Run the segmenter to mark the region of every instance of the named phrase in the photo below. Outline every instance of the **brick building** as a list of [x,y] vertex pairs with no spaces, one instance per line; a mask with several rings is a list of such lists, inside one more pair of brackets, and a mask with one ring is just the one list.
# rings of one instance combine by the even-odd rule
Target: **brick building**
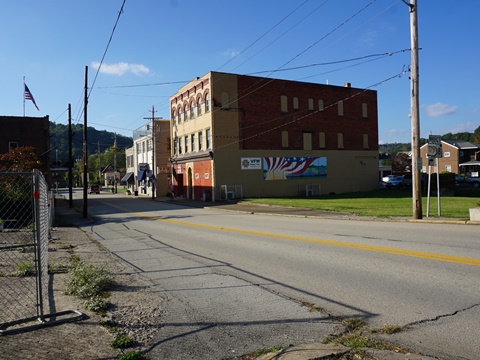
[[194,199],[214,200],[229,197],[265,197],[305,195],[373,190],[378,185],[378,120],[376,91],[353,88],[347,83],[344,87],[214,72],[209,72],[201,78],[197,78],[184,86],[170,98],[171,111],[172,169],[175,194]]
[[49,178],[50,158],[51,157],[49,123],[49,116],[39,117],[0,116],[0,153],[8,153],[11,147],[18,147],[31,146],[35,148],[37,156],[40,161],[39,168],[46,177],[50,184]]
[[[474,169],[477,165],[477,172],[480,165],[480,145],[474,144],[466,141],[458,140],[441,140],[442,150],[442,156],[439,160],[439,172],[446,171],[458,174],[469,172],[470,168]],[[423,172],[428,172],[427,168],[428,164],[427,155],[428,144],[424,144],[420,149],[420,154],[423,161]],[[461,164],[465,164],[467,166],[461,166]]]

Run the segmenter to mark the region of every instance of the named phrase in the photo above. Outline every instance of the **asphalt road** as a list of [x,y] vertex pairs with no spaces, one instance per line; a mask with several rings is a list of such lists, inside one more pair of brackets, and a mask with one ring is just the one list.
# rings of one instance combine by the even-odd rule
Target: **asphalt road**
[[151,354],[173,359],[180,346],[185,357],[198,358],[204,353],[214,354],[211,358],[224,358],[246,352],[251,348],[270,347],[290,341],[297,343],[318,341],[334,330],[335,324],[323,313],[309,311],[301,302],[321,307],[329,314],[341,317],[360,317],[367,320],[369,327],[379,329],[388,326],[409,326],[407,330],[388,336],[388,340],[424,354],[442,359],[477,359],[480,352],[480,239],[478,226],[443,224],[347,220],[240,213],[211,208],[192,208],[140,198],[103,194],[89,196],[89,211],[98,221],[88,230],[114,254],[131,265],[133,270],[149,278],[160,296],[166,297],[171,305],[163,329]]

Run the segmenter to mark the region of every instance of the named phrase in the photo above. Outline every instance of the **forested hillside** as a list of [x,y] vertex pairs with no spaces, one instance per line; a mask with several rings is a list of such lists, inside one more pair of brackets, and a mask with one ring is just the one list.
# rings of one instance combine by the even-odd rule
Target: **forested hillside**
[[[454,133],[447,133],[441,136],[442,140],[460,140],[470,142],[476,144],[480,144],[480,126],[472,133],[466,132]],[[382,153],[395,154],[402,151],[411,151],[411,143],[388,143],[384,144],[379,144],[379,152]],[[420,147],[427,142],[427,139],[420,139]]]
[[[51,157],[52,164],[58,162],[57,166],[66,166],[68,158],[68,125],[58,124],[50,122],[50,146],[52,150]],[[96,154],[100,151],[100,153],[104,153],[108,149],[114,145],[115,133],[104,131],[106,130],[99,131],[92,127],[87,127],[87,151],[89,155]],[[83,124],[72,125],[72,149],[73,159],[77,159],[82,157],[83,138]],[[132,138],[117,134],[116,137],[117,145],[117,149],[124,149],[132,146],[133,142]]]

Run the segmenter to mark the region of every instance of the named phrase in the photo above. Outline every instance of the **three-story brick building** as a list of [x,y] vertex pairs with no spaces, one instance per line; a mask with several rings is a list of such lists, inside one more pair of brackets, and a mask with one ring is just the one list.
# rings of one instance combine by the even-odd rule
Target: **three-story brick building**
[[188,83],[170,98],[171,114],[172,161],[173,183],[176,195],[180,195],[193,199],[213,200],[231,197],[264,197],[308,195],[310,190],[315,189],[315,193],[338,193],[356,191],[368,191],[376,188],[378,183],[378,120],[376,91],[353,88],[348,83],[343,86],[337,86],[214,72],[209,73]]

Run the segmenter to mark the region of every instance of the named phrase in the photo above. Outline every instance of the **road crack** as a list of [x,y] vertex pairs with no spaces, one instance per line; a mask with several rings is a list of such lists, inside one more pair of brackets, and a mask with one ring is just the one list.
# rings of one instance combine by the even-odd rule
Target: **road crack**
[[480,304],[474,304],[470,306],[463,309],[458,310],[452,313],[445,314],[441,315],[439,315],[433,318],[420,320],[408,324],[405,326],[413,326],[427,323],[431,322],[435,322],[443,318],[451,317],[455,316],[460,313],[470,310],[478,306],[480,306]]

